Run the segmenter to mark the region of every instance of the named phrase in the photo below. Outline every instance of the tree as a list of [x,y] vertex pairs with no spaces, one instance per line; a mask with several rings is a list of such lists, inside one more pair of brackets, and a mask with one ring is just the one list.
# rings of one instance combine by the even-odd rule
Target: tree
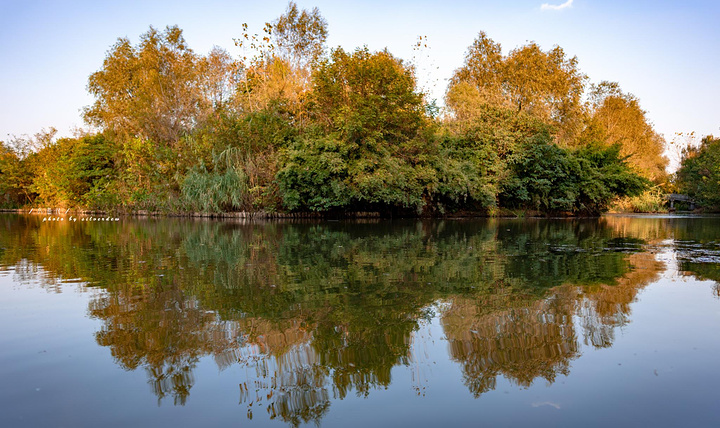
[[34,202],[38,195],[34,183],[44,170],[53,166],[54,159],[45,156],[56,143],[55,136],[57,132],[56,128],[51,127],[47,129],[43,129],[32,137],[22,136],[14,136],[8,144],[2,143],[0,150],[0,192],[5,195],[2,203],[15,206]]
[[92,74],[89,79],[88,91],[97,98],[93,105],[86,108],[84,114],[86,121],[125,140],[135,138],[148,139],[158,144],[175,145],[182,135],[189,133],[207,112],[208,103],[202,92],[198,71],[199,59],[187,45],[178,26],[168,26],[162,34],[152,27],[141,36],[139,45],[133,47],[127,38],[120,38],[111,49],[104,61],[102,69]]
[[455,71],[451,79],[447,95],[447,105],[458,119],[472,117],[479,105],[488,104],[530,114],[556,127],[558,141],[567,144],[576,136],[580,129],[582,114],[581,98],[584,88],[586,76],[579,71],[576,57],[567,58],[563,49],[557,46],[545,53],[535,42],[512,50],[505,58],[501,53],[501,46],[489,38],[481,31],[466,53],[464,65]]
[[33,152],[27,159],[31,166],[31,180],[27,187],[43,203],[58,207],[65,206],[69,207],[108,208],[117,203],[113,198],[114,193],[111,189],[117,174],[114,164],[117,149],[113,143],[100,134],[98,135],[87,135],[81,138],[63,138],[45,146],[37,152]]
[[238,66],[227,51],[215,45],[207,56],[199,58],[199,63],[200,83],[203,94],[203,98],[212,106],[213,110],[225,108],[231,100],[238,83],[237,70]]
[[246,113],[252,113],[269,107],[288,115],[293,119],[299,119],[302,113],[302,99],[309,89],[311,68],[324,52],[327,35],[327,23],[316,7],[312,11],[300,10],[294,2],[290,2],[285,13],[271,23],[266,23],[263,29],[263,34],[250,34],[247,24],[243,24],[243,35],[235,41],[236,46],[247,50],[240,63],[242,78],[238,86],[239,96],[237,102],[239,109]]
[[366,47],[355,50],[351,55],[340,48],[334,50],[329,59],[319,64],[313,76],[313,91],[310,97],[310,112],[315,122],[324,128],[327,132],[339,134],[340,138],[349,143],[369,145],[377,144],[386,145],[394,145],[416,137],[423,125],[425,120],[422,95],[415,90],[415,78],[410,68],[404,65],[402,61],[394,57],[386,50],[372,53]]
[[362,209],[372,206],[385,208],[398,207],[421,209],[425,205],[424,194],[428,183],[434,180],[434,172],[427,163],[428,145],[421,135],[426,124],[422,95],[415,90],[415,80],[411,69],[394,57],[386,50],[372,53],[366,47],[349,54],[339,47],[316,68],[312,78],[313,88],[308,97],[309,113],[313,128],[281,154],[281,165],[278,178],[285,205],[290,209],[308,209],[322,211],[339,208]]
[[620,155],[620,147],[616,145],[607,147],[597,144],[588,145],[574,151],[552,144],[548,133],[539,133],[527,141],[519,156],[511,164],[513,175],[504,185],[504,190],[500,196],[504,206],[533,209],[545,212],[571,212],[575,214],[596,215],[605,211],[612,200],[619,196],[635,196],[647,188],[648,182],[633,172]]
[[646,116],[646,112],[642,110],[636,97],[622,92],[616,82],[605,82],[591,86],[590,99],[590,111],[591,115],[584,131],[579,140],[581,144],[597,141],[603,142],[607,145],[613,145],[617,144],[621,147],[620,154],[625,157],[638,173],[655,182],[662,182],[667,176],[665,170],[668,160],[663,155],[665,144],[663,137],[656,133]]
[[295,66],[303,68],[313,61],[319,59],[323,52],[327,34],[327,23],[316,6],[310,13],[306,10],[299,11],[295,2],[290,2],[285,13],[275,20],[272,25],[274,38],[278,49],[279,56],[289,59]]
[[701,205],[713,208],[720,208],[720,140],[710,135],[703,138],[700,147],[691,146],[686,149],[680,168],[676,174],[678,190],[696,199]]
[[0,195],[2,195],[2,199],[0,199],[0,207],[7,208],[14,208],[26,203],[32,202],[34,196],[29,188],[32,183],[32,172],[28,167],[27,163],[8,145],[4,142],[0,141]]
[[489,104],[479,104],[473,112],[473,117],[466,120],[452,121],[445,125],[445,134],[441,141],[439,158],[436,167],[438,171],[438,184],[434,194],[441,206],[485,209],[497,206],[497,198],[504,184],[510,177],[512,172],[510,165],[519,157],[523,157],[524,142],[535,135],[548,132],[548,126],[538,119],[524,113],[519,113],[505,108],[495,107]]

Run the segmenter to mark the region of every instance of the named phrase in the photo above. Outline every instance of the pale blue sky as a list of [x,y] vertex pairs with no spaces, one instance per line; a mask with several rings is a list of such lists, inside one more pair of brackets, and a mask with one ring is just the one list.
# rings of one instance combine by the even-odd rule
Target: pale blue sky
[[[318,7],[329,24],[328,45],[350,49],[367,44],[372,51],[387,47],[394,55],[409,61],[414,56],[412,46],[420,34],[428,37],[430,47],[418,57],[423,85],[437,98],[442,98],[448,77],[462,64],[464,53],[481,29],[502,46],[505,52],[533,40],[546,50],[559,44],[569,56],[578,56],[580,70],[589,76],[591,83],[605,80],[618,81],[624,91],[636,94],[658,132],[670,140],[676,131],[720,135],[720,1],[670,1],[574,0],[569,7],[556,10],[541,7],[545,3],[560,5],[566,0],[468,1],[296,1],[301,8]],[[264,22],[277,18],[287,7],[287,0],[245,1],[76,1],[0,0],[0,139],[7,141],[11,135],[33,134],[44,127],[56,126],[62,135],[70,135],[73,126],[83,126],[80,109],[93,101],[86,91],[87,76],[101,67],[105,54],[118,37],[129,37],[134,44],[150,26],[179,25],[188,43],[196,52],[206,54],[215,44],[237,54],[231,38],[240,36],[243,21],[259,33]]]

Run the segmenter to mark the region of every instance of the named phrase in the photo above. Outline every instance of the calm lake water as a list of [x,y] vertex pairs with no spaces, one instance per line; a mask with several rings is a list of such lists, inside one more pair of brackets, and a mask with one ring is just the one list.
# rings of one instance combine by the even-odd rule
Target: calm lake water
[[42,216],[0,215],[0,425],[29,427],[224,426],[502,426],[588,426],[720,427],[720,285],[720,217],[627,216],[585,220],[476,220],[291,223],[248,223],[162,219],[106,221],[44,221]]

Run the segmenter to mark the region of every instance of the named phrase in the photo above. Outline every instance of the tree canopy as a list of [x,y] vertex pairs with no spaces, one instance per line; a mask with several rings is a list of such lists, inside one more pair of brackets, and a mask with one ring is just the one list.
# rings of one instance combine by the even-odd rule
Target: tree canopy
[[447,105],[456,116],[460,119],[472,116],[478,105],[486,104],[513,109],[520,113],[527,113],[557,127],[559,141],[565,143],[574,137],[579,130],[580,113],[582,109],[581,97],[583,93],[586,77],[578,68],[577,58],[567,58],[563,49],[557,46],[548,51],[544,51],[534,42],[513,50],[506,56],[502,56],[500,44],[493,41],[484,32],[480,32],[477,38],[468,49],[463,66],[457,69],[450,80],[447,96]]
[[193,52],[176,25],[161,30],[150,27],[135,44],[123,37],[111,46],[99,70],[89,76],[88,90],[96,99],[83,113],[95,132],[56,141],[51,131],[30,139],[15,139],[3,145],[0,162],[4,206],[39,204],[99,209],[221,212],[243,210],[334,212],[373,211],[395,215],[504,214],[510,209],[549,213],[596,214],[606,209],[614,197],[639,193],[650,182],[664,180],[663,138],[654,131],[636,97],[621,92],[617,84],[604,83],[590,87],[590,93],[584,94],[587,77],[580,71],[577,60],[558,46],[545,50],[533,41],[503,54],[501,46],[481,31],[449,82],[445,100],[446,114],[440,114],[418,86],[417,68],[386,50],[327,48],[328,24],[317,8],[307,11],[290,2],[283,14],[256,32],[244,23],[234,41],[243,53],[236,57],[217,46],[204,55]]

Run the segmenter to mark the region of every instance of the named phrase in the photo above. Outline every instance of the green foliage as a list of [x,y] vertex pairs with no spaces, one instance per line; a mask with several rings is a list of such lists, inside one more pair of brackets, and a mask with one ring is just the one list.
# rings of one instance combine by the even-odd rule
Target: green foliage
[[700,205],[710,208],[720,208],[720,140],[711,136],[706,136],[698,148],[689,148],[684,154],[680,168],[677,173],[677,185],[680,192],[695,198]]
[[512,177],[511,163],[525,156],[523,149],[523,142],[537,134],[549,132],[548,126],[536,118],[510,109],[484,104],[479,106],[472,117],[447,123],[444,127],[444,136],[440,143],[440,150],[434,166],[438,171],[438,182],[433,195],[437,203],[452,210],[489,210],[497,207],[497,199],[505,183]]
[[117,201],[113,196],[112,188],[116,178],[116,170],[114,164],[118,150],[113,142],[101,135],[83,137],[72,147],[72,151],[63,159],[66,169],[63,175],[62,183],[66,185],[70,203],[94,209],[107,209],[116,205]]
[[310,99],[310,112],[315,122],[321,126],[329,133],[338,133],[340,139],[346,142],[365,146],[372,151],[381,145],[395,145],[417,136],[425,120],[422,95],[416,91],[414,74],[402,61],[394,57],[386,50],[372,53],[365,47],[348,54],[341,48],[334,49],[330,58],[319,64],[312,77],[313,89]]
[[314,126],[306,135],[281,154],[281,167],[277,176],[284,203],[288,209],[323,211],[332,209],[407,208],[420,211],[425,204],[424,197],[427,185],[435,179],[435,170],[429,166],[429,148],[420,135],[426,121],[421,95],[415,91],[415,81],[410,69],[386,51],[371,53],[366,47],[349,54],[341,49],[334,50],[330,59],[321,63],[313,75],[313,88],[309,107]]
[[119,147],[118,154],[118,179],[114,190],[123,206],[132,210],[167,210],[172,208],[171,200],[177,199],[177,189],[173,179],[177,158],[176,153],[168,147],[156,144],[150,140],[138,138],[123,141]]
[[39,151],[28,156],[28,161],[33,164],[33,176],[30,190],[38,195],[37,201],[44,204],[59,206],[93,208],[109,208],[117,204],[117,200],[112,197],[112,191],[116,178],[115,162],[117,154],[117,149],[114,143],[101,135],[95,135],[78,138],[64,138],[45,146]]
[[575,151],[561,148],[551,143],[549,134],[538,134],[527,141],[522,150],[523,156],[512,162],[513,177],[506,182],[501,198],[506,206],[531,209],[547,212],[568,212],[578,214],[598,214],[606,210],[609,204],[615,196],[637,195],[647,187],[648,181],[634,173],[620,156],[618,145],[607,148],[597,145],[589,145]]
[[187,205],[192,209],[207,212],[235,211],[244,209],[248,207],[248,177],[239,166],[241,162],[238,150],[230,148],[222,152],[213,159],[213,170],[209,172],[203,164],[188,173],[181,185],[182,194]]
[[378,153],[366,152],[365,156],[358,158],[355,154],[358,145],[346,144],[334,138],[319,138],[315,139],[303,139],[282,154],[281,161],[283,167],[278,173],[278,180],[285,206],[291,210],[303,210],[324,211],[342,208],[350,210],[401,208],[409,208],[419,212],[424,205],[424,193],[428,183],[434,181],[435,171],[427,165],[413,163],[400,157],[390,156],[386,149]]

